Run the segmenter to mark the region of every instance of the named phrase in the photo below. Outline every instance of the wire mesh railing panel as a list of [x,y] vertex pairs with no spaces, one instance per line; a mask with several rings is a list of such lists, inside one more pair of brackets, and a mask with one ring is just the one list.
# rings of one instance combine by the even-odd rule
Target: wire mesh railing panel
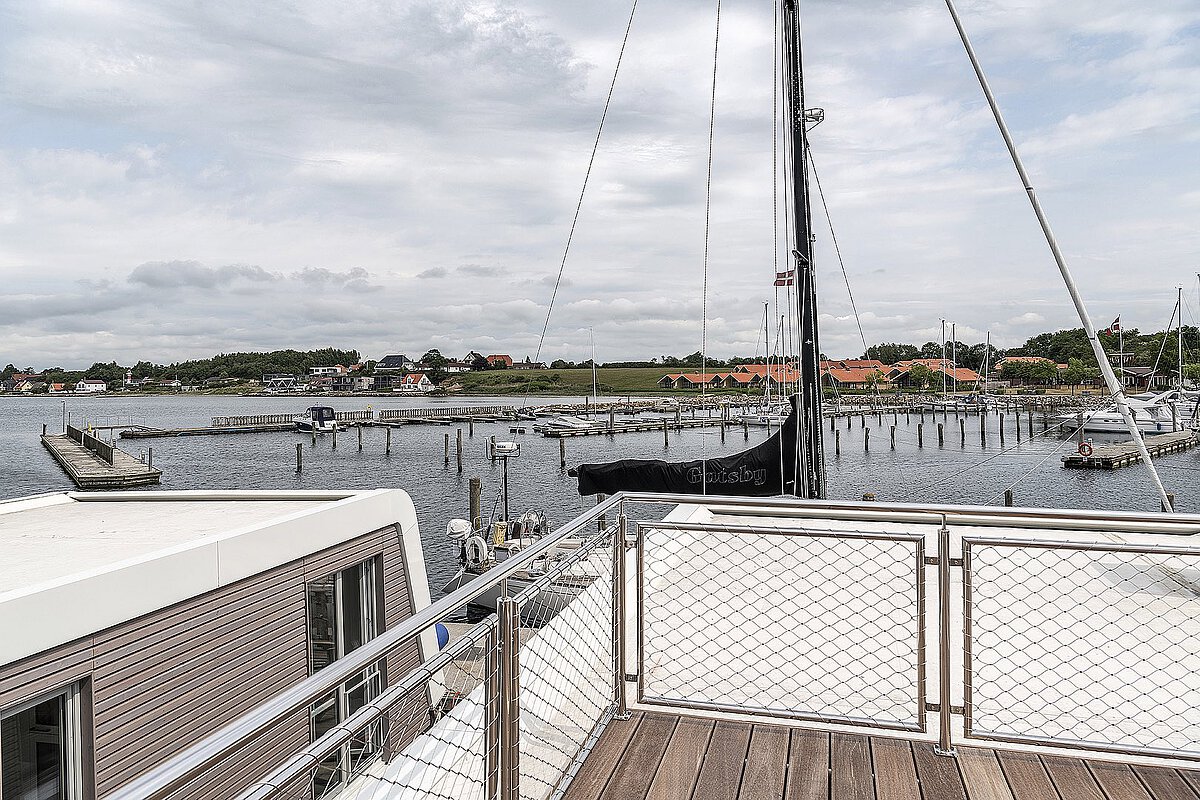
[[572,543],[558,553],[538,582],[515,596],[520,609],[519,662],[519,796],[525,800],[542,800],[551,795],[614,702],[613,549],[616,525]]
[[1106,750],[1200,757],[1200,607],[1200,549],[1168,547],[968,540],[964,543],[966,639],[966,734],[982,738],[1060,744]]
[[924,687],[924,540],[920,535],[744,528],[711,524],[639,523],[642,692],[645,701],[924,731],[923,695]]

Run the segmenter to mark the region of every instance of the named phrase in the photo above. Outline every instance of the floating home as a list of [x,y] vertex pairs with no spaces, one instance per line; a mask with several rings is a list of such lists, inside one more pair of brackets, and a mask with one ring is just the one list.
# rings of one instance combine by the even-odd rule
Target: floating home
[[[192,492],[60,493],[0,503],[0,796],[6,800],[41,798],[80,800],[103,797],[188,747],[219,727],[332,664],[431,603],[412,502],[401,490],[358,492]],[[193,800],[231,797],[247,779],[263,773],[281,756],[322,735],[379,692],[392,675],[402,675],[437,650],[431,635],[416,637],[229,755],[219,771],[186,793]],[[326,762],[317,781],[337,784],[365,750],[348,747]]]

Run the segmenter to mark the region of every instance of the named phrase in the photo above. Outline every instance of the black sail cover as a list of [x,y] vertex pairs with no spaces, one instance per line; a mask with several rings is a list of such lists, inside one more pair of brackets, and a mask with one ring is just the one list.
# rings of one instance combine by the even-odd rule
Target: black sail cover
[[743,496],[771,496],[794,493],[796,464],[798,459],[797,436],[798,396],[792,396],[790,413],[780,430],[759,445],[737,454],[713,459],[702,459],[684,462],[670,462],[659,460],[627,459],[601,464],[582,464],[577,469],[580,495],[591,495],[599,493],[611,494],[622,491]]

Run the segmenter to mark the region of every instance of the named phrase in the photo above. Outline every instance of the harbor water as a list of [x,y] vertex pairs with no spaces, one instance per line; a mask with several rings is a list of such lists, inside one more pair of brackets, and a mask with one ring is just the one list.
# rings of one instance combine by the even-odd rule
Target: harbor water
[[[116,440],[117,446],[137,458],[153,448],[153,465],[164,472],[159,490],[216,489],[353,489],[398,488],[409,492],[416,506],[431,584],[435,591],[457,570],[457,549],[444,535],[449,519],[468,516],[468,479],[483,480],[483,517],[499,513],[501,470],[488,456],[488,437],[521,442],[521,455],[510,462],[510,506],[514,515],[530,508],[544,511],[555,525],[570,519],[595,501],[578,495],[575,482],[559,465],[559,441],[534,432],[531,422],[476,423],[471,437],[466,422],[449,425],[409,425],[392,429],[390,456],[385,453],[385,429],[365,427],[361,452],[354,428],[339,434],[335,450],[332,437],[286,432]],[[840,435],[840,455],[835,455],[834,433],[825,425],[829,498],[853,500],[873,492],[879,501],[1002,505],[1004,489],[1012,485],[1017,506],[1149,511],[1158,508],[1157,496],[1144,467],[1137,465],[1114,471],[1064,469],[1060,456],[1075,451],[1075,443],[1044,433],[1038,416],[1031,439],[1026,414],[1021,414],[1022,438],[1018,444],[1012,414],[1005,414],[1005,443],[1001,448],[995,412],[987,414],[985,441],[980,441],[978,415],[967,416],[965,443],[953,411],[945,417],[926,413],[922,448],[917,443],[918,416],[867,415],[865,430],[859,417],[834,420]],[[75,488],[38,441],[44,423],[51,432],[60,431],[67,412],[73,424],[108,425],[133,423],[162,428],[202,427],[215,416],[302,412],[314,400],[294,397],[118,396],[62,397],[0,397],[5,423],[0,429],[0,499]],[[730,427],[723,441],[719,427],[670,430],[665,447],[662,431],[566,438],[567,465],[635,457],[683,460],[734,453],[764,439],[764,427]],[[1200,512],[1200,449],[1162,456],[1155,463],[1181,511]],[[338,409],[390,408],[480,405],[521,405],[521,398],[345,398],[320,400]],[[458,472],[455,455],[456,431],[461,429],[464,443],[463,470]],[[579,398],[529,400],[530,406],[557,402],[584,402]],[[303,471],[296,472],[295,444],[303,445]],[[450,433],[450,464],[444,460],[444,436]],[[937,425],[944,425],[944,445],[938,446]],[[894,451],[889,437],[892,424],[897,425]],[[509,432],[516,423],[525,427],[525,434]],[[1124,437],[1093,437],[1117,442]]]

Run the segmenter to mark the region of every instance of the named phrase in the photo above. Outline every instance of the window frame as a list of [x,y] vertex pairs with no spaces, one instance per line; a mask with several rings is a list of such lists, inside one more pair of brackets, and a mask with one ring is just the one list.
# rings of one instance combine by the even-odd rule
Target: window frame
[[[62,719],[60,735],[62,742],[63,796],[65,800],[85,800],[84,751],[84,708],[88,703],[88,698],[82,681],[77,681],[43,693],[11,706],[0,709],[0,722],[44,703],[58,698],[62,699]],[[3,758],[0,752],[0,799],[3,791]],[[0,738],[0,750],[4,744]]]

